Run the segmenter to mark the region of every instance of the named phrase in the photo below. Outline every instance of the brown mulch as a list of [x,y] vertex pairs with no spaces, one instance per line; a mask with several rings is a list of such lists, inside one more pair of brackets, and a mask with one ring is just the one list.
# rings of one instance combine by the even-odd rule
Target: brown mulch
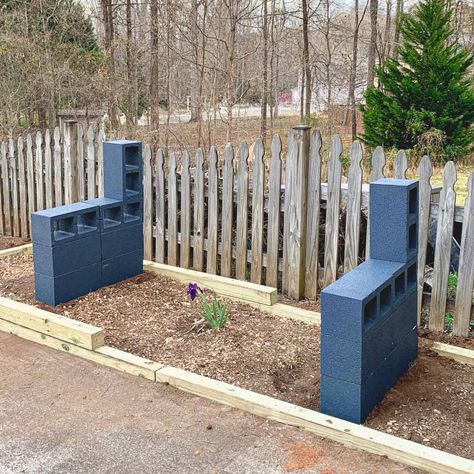
[[0,250],[3,250],[23,245],[29,242],[27,239],[25,239],[18,237],[11,237],[1,236],[0,239]]
[[[319,410],[319,328],[294,321],[282,319],[240,303],[229,302],[230,322],[222,331],[205,330],[197,332],[190,329],[199,316],[197,303],[189,301],[184,284],[149,273],[100,290],[56,308],[41,307],[106,329],[106,344],[164,363],[188,370],[315,410]],[[416,362],[372,413],[365,424],[370,427],[468,458],[474,459],[474,367],[469,367],[439,356],[430,350],[426,344],[420,344],[420,353]],[[32,256],[13,256],[0,260],[0,295],[28,303],[34,304]]]

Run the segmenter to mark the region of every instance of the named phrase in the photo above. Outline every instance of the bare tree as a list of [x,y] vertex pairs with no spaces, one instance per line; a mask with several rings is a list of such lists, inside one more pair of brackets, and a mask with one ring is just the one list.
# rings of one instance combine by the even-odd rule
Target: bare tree
[[367,86],[369,87],[374,85],[375,76],[374,75],[375,61],[377,42],[377,38],[378,4],[378,0],[370,0],[370,40],[368,52],[368,63],[367,82]]

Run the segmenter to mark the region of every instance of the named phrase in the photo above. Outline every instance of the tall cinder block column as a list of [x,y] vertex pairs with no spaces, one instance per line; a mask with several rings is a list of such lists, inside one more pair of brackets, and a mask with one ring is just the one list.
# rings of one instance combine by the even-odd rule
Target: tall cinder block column
[[417,259],[418,188],[417,181],[382,179],[371,184],[370,205],[371,227],[371,257],[321,292],[321,412],[361,424],[369,414],[415,359],[417,354],[417,287],[416,283]]
[[37,300],[52,306],[60,304],[83,295],[98,288],[100,277],[101,252],[99,228],[99,210],[97,206],[84,203],[77,203],[32,213],[32,233],[35,276],[35,294]]
[[111,215],[111,208],[115,209],[117,213],[113,219],[114,225],[110,225],[111,221],[104,217],[102,221],[103,225],[101,235],[102,263],[102,285],[108,285],[139,274],[143,273],[143,231],[142,148],[141,142],[123,140],[104,142],[104,199],[121,202],[120,219],[118,213],[118,206],[109,207],[109,215],[105,206],[103,216]]
[[370,184],[370,218],[371,222],[370,231],[370,258],[394,261],[406,263],[417,256],[418,234],[418,180],[380,179]]

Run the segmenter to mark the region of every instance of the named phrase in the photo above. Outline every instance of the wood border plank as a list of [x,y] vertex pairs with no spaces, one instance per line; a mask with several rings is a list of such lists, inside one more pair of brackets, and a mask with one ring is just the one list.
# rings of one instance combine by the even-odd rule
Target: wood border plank
[[0,320],[24,327],[56,338],[69,343],[92,350],[96,349],[104,345],[104,332],[102,329],[46,311],[30,305],[11,300],[6,298],[0,297]]
[[30,341],[38,343],[59,351],[68,353],[99,364],[114,369],[153,381],[156,379],[156,371],[160,369],[163,365],[153,361],[107,346],[103,346],[95,350],[90,350],[39,332],[0,319],[0,331],[6,332]]
[[181,390],[228,405],[265,418],[286,424],[299,427],[323,437],[343,444],[350,447],[354,447],[404,463],[408,465],[435,473],[474,473],[474,461],[457,456],[425,446],[372,429],[307,409],[263,395],[183,370],[168,366],[164,366],[156,372],[156,381],[169,384]]
[[3,258],[14,255],[28,254],[32,254],[32,244],[27,244],[19,246],[10,248],[2,250],[0,250],[0,259]]
[[430,349],[444,357],[449,358],[461,363],[474,366],[474,350],[464,348],[438,342],[434,342]]
[[277,289],[233,279],[217,275],[214,275],[174,266],[157,263],[149,261],[144,261],[144,269],[155,273],[181,281],[190,282],[195,282],[206,288],[213,290],[219,295],[231,297],[245,301],[251,301],[267,305],[273,305],[278,301]]

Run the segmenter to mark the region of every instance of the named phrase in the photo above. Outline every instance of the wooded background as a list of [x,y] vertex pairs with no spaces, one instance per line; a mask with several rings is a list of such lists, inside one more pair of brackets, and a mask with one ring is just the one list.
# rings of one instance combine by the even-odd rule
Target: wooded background
[[[122,120],[129,131],[140,127],[142,137],[151,143],[168,148],[169,143],[180,141],[169,125],[175,112],[189,110],[189,118],[195,125],[192,145],[207,148],[216,142],[217,122],[224,122],[227,142],[236,137],[237,104],[253,104],[261,109],[258,131],[263,138],[272,136],[276,117],[289,94],[302,97],[296,106],[304,118],[315,108],[322,113],[328,134],[340,132],[340,125],[344,124],[353,140],[358,126],[356,108],[366,87],[374,83],[374,65],[380,64],[386,56],[396,54],[394,47],[400,40],[397,22],[401,11],[409,11],[416,3],[402,0],[148,0],[141,1],[85,0],[80,4],[70,0],[5,0],[0,5],[0,134],[7,134],[16,128],[43,129],[57,125],[57,114],[60,109],[107,110],[110,129],[119,130]],[[474,9],[472,0],[460,0],[455,3],[455,36],[472,51],[474,47]],[[146,126],[139,127],[142,116],[146,118]]]

